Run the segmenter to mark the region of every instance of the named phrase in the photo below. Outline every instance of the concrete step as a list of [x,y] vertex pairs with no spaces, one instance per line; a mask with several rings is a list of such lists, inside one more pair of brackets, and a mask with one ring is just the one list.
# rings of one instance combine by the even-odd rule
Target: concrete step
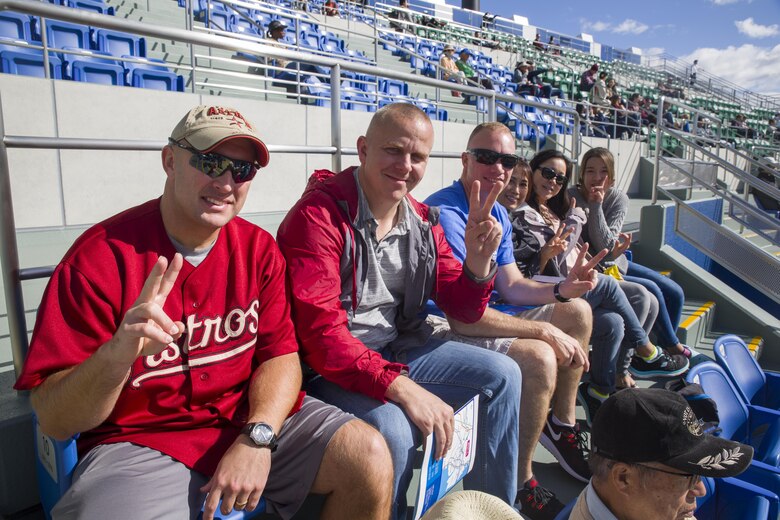
[[711,301],[686,301],[683,310],[682,318],[677,330],[678,337],[681,342],[697,349],[699,343],[706,335],[713,322],[715,314],[715,302]]

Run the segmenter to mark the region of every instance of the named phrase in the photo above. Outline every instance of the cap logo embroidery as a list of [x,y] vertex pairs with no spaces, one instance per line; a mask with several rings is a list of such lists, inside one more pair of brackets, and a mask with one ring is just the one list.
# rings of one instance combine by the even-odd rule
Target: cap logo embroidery
[[221,115],[228,116],[234,125],[241,127],[241,126],[245,126],[250,129],[252,129],[251,125],[241,113],[235,110],[228,109],[221,107],[210,106],[207,112],[207,116]]
[[699,437],[704,434],[700,422],[693,412],[691,408],[687,407],[684,411],[682,420],[684,424],[692,435]]
[[732,449],[724,449],[719,453],[713,456],[708,456],[703,458],[694,464],[706,469],[726,470],[725,466],[735,465],[744,454],[739,446]]

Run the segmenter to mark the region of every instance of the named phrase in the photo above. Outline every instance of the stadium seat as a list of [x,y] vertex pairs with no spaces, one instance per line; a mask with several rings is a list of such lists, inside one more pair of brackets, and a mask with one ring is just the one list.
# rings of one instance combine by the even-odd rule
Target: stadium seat
[[[50,520],[52,508],[71,485],[72,476],[78,462],[77,447],[76,447],[78,435],[66,441],[57,441],[42,432],[36,417],[33,416],[33,426],[35,438],[36,472],[38,479],[38,489],[42,507],[45,517]],[[253,512],[241,511],[232,511],[227,515],[223,515],[218,508],[214,516],[215,520],[239,520],[257,517],[265,512],[265,501],[261,498],[257,508]],[[202,514],[199,514],[197,519],[201,520]]]
[[[45,73],[43,51],[23,48],[4,45],[0,47],[0,72],[11,74],[45,78]],[[50,78],[55,79],[62,79],[62,61],[56,56],[50,55],[49,60]]]
[[133,87],[159,90],[184,92],[184,78],[169,70],[164,61],[157,59],[147,58],[140,62],[122,61],[127,75],[127,84]]
[[300,46],[321,51],[322,49],[322,39],[319,34],[315,32],[305,31],[301,31],[299,37],[299,44]]
[[0,41],[4,39],[13,40],[22,40],[28,42],[32,41],[31,23],[29,15],[24,15],[8,11],[2,11],[0,14]]
[[697,498],[697,508],[695,513],[697,520],[774,520],[778,518],[780,507],[780,501],[775,493],[749,483],[733,478],[716,478],[704,477],[702,480],[707,491],[705,496]]
[[780,409],[780,374],[763,371],[742,339],[734,335],[726,335],[717,339],[713,347],[714,352],[717,362],[724,370],[746,403],[778,410]]
[[716,362],[705,362],[691,367],[686,376],[686,381],[700,384],[706,393],[717,403],[719,422],[720,436],[754,446],[755,451],[754,458],[749,468],[739,476],[740,479],[780,494],[780,468],[777,463],[780,459],[780,412],[744,403],[723,369]]
[[107,55],[89,52],[89,54],[81,55],[66,54],[66,63],[67,77],[75,81],[117,86],[126,86],[125,74],[125,70],[118,62]]
[[131,34],[105,29],[99,29],[95,31],[95,38],[97,50],[116,56],[121,56],[146,57],[146,46],[145,39]]
[[86,26],[51,19],[46,21],[46,32],[47,42],[50,47],[61,49],[68,47],[88,50],[91,48],[89,32],[89,28]]
[[115,13],[114,8],[105,4],[102,0],[68,0],[64,5],[69,7],[91,11],[101,14],[113,16]]

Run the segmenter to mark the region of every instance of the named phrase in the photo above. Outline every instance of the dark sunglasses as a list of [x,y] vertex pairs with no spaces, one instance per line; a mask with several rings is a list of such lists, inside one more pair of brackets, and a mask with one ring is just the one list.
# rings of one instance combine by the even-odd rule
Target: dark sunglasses
[[493,165],[500,161],[501,165],[506,169],[511,169],[515,167],[521,158],[513,154],[503,154],[487,149],[468,149],[467,153],[473,155],[478,163],[486,165]]
[[553,169],[548,167],[540,167],[538,169],[543,177],[548,180],[555,179],[555,182],[559,185],[563,185],[567,182],[567,178],[565,174],[560,174]]
[[688,490],[693,490],[696,486],[701,480],[701,477],[698,475],[683,473],[674,472],[638,463],[633,464],[650,470],[677,476],[682,477],[687,479]]
[[256,162],[252,162],[232,159],[216,153],[203,153],[169,138],[169,143],[192,153],[189,164],[194,168],[202,172],[212,179],[216,179],[222,175],[229,169],[232,175],[233,181],[237,184],[250,181],[254,178],[258,170],[258,166]]

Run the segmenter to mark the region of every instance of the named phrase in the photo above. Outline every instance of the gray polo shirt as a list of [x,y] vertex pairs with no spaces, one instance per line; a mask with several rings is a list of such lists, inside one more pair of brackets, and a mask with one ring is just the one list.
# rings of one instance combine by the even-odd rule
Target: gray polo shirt
[[368,202],[358,181],[358,168],[354,172],[358,195],[357,229],[367,243],[367,254],[365,259],[367,270],[361,299],[358,303],[350,328],[352,335],[373,350],[379,350],[395,339],[398,335],[395,323],[399,308],[403,302],[404,289],[408,266],[409,246],[409,220],[412,209],[405,197],[399,206],[399,214],[397,224],[379,241],[376,236],[377,222],[369,207]]

